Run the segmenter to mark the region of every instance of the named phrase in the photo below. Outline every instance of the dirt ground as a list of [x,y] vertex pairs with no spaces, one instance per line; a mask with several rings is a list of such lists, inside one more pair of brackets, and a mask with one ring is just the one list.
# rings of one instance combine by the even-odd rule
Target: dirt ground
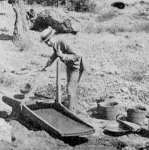
[[[138,135],[132,134],[116,137],[108,136],[103,133],[103,129],[108,122],[91,116],[92,110],[97,107],[96,101],[101,97],[106,97],[105,99],[111,97],[126,109],[130,108],[137,104],[140,104],[144,106],[149,110],[149,58],[149,33],[149,3],[146,1],[122,0],[128,4],[124,9],[113,8],[110,4],[116,0],[107,0],[109,1],[100,0],[100,5],[98,1],[95,13],[85,13],[67,12],[62,8],[58,8],[43,7],[35,5],[26,7],[32,7],[38,12],[44,9],[47,9],[60,19],[64,18],[68,18],[71,20],[73,27],[79,31],[76,36],[67,35],[82,53],[86,69],[78,88],[78,107],[79,111],[78,116],[93,126],[96,133],[88,137],[73,139],[66,139],[62,140],[53,138],[52,136],[44,131],[38,130],[28,126],[20,121],[13,119],[9,120],[0,119],[0,130],[2,137],[0,137],[0,149],[5,150],[36,150],[40,149],[45,150],[74,150],[101,149],[105,150],[124,149],[131,150],[139,149],[139,146],[144,147],[149,141],[148,137],[143,137]],[[32,41],[34,42],[32,49],[21,51],[12,43],[11,38],[13,30],[14,19],[14,14],[11,5],[7,4],[7,1],[1,1],[0,4],[0,66],[0,91],[1,97],[4,95],[12,95],[18,93],[21,87],[28,83],[32,86],[32,91],[27,97],[32,96],[36,93],[46,96],[52,101],[55,97],[55,71],[56,65],[55,63],[44,72],[39,71],[44,65],[52,52],[52,50],[40,42],[40,33],[31,31]],[[11,107],[4,104],[1,99],[0,104],[0,114],[3,118],[7,114],[11,114]],[[64,71],[64,67],[62,64],[62,75],[61,79],[62,85],[62,100],[66,94],[65,89],[66,79]],[[75,142],[76,141],[75,145],[70,145]],[[8,128],[3,129],[4,126]]]

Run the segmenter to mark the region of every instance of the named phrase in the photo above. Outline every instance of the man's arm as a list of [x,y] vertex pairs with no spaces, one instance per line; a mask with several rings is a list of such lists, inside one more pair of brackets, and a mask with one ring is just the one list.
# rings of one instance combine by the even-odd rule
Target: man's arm
[[[78,56],[72,51],[71,50],[68,46],[69,45],[67,45],[61,41],[56,41],[58,42],[53,42],[54,44],[53,45],[53,49],[57,55],[61,60],[62,61],[65,63],[72,61],[72,62],[77,60],[78,58]],[[63,48],[63,52],[62,50]]]
[[[79,69],[80,69],[80,65],[81,57],[74,53],[70,48],[70,47],[61,41],[57,41],[59,42],[52,42],[54,43],[53,45],[53,49],[57,55],[61,60],[63,62],[66,64],[69,64],[72,68]],[[63,48],[63,52],[62,50]]]
[[72,54],[64,54],[62,53],[58,55],[62,61],[66,63],[71,61],[74,62],[78,60],[79,58],[80,57]]
[[46,71],[46,68],[52,65],[52,64],[55,60],[57,57],[56,53],[54,52],[50,57],[47,62],[46,64],[42,70],[42,71]]

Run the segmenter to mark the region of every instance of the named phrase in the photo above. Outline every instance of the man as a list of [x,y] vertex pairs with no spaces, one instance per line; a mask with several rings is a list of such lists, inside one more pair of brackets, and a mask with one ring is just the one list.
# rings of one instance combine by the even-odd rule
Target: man
[[42,70],[43,71],[45,71],[47,67],[51,65],[56,59],[58,56],[62,62],[66,65],[67,77],[67,93],[68,97],[66,102],[65,100],[63,104],[67,107],[72,111],[75,111],[77,104],[77,99],[76,95],[78,83],[79,82],[81,77],[84,70],[84,66],[83,64],[82,57],[76,53],[77,50],[65,39],[63,39],[68,37],[61,35],[56,35],[52,37],[52,36],[54,33],[53,29],[49,27],[49,28],[43,31],[41,36],[41,40],[45,42],[49,47],[52,47],[54,52],[53,53]]

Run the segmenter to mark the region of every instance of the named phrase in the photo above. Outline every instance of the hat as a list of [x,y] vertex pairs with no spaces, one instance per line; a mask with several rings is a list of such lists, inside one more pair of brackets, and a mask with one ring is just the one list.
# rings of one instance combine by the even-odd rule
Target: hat
[[52,37],[55,33],[55,30],[53,29],[49,26],[48,28],[43,31],[42,30],[41,37],[41,41],[46,41]]

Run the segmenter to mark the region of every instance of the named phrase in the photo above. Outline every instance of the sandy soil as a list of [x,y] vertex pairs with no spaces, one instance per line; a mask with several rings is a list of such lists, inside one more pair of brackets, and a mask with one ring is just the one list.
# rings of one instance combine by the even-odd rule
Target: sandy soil
[[[149,53],[148,49],[149,45],[149,3],[146,2],[142,3],[134,0],[130,1],[124,1],[129,4],[124,9],[120,10],[116,8],[113,8],[109,5],[115,0],[109,0],[107,1],[101,1],[101,3],[96,6],[96,13],[83,13],[67,12],[62,9],[52,8],[45,7],[61,19],[64,18],[70,18],[74,27],[80,31],[76,36],[67,35],[77,45],[84,57],[86,69],[78,89],[78,107],[80,111],[78,116],[92,125],[96,130],[95,134],[87,138],[90,140],[86,143],[84,139],[78,139],[75,146],[67,145],[68,139],[62,140],[56,139],[50,136],[48,133],[27,126],[27,124],[17,120],[1,121],[8,125],[9,130],[5,132],[4,137],[2,137],[0,149],[9,150],[7,149],[24,150],[43,149],[47,150],[62,149],[69,150],[73,149],[77,150],[81,149],[127,149],[131,150],[136,149],[139,145],[143,146],[149,141],[148,138],[135,135],[122,136],[118,137],[113,137],[106,135],[102,132],[104,126],[109,122],[107,121],[98,119],[89,115],[92,113],[91,109],[97,106],[96,100],[103,96],[107,98],[111,96],[116,101],[120,103],[125,108],[129,108],[137,104],[143,105],[149,110],[149,89]],[[31,31],[32,39],[34,44],[32,50],[20,52],[18,48],[14,46],[10,39],[13,31],[14,15],[11,6],[4,1],[0,2],[0,16],[1,20],[0,27],[0,90],[1,95],[11,95],[19,92],[20,88],[24,86],[25,83],[30,83],[32,87],[32,90],[29,96],[32,96],[35,92],[48,97],[53,100],[55,97],[55,71],[56,63],[49,67],[45,73],[39,71],[46,62],[52,51],[52,50],[39,41],[39,33]],[[0,111],[1,117],[11,113],[11,108],[0,101]],[[65,88],[66,80],[64,70],[64,66],[62,66],[62,98],[65,98]],[[33,6],[38,12],[46,8],[38,6]],[[74,141],[74,139],[69,139],[69,141]]]

